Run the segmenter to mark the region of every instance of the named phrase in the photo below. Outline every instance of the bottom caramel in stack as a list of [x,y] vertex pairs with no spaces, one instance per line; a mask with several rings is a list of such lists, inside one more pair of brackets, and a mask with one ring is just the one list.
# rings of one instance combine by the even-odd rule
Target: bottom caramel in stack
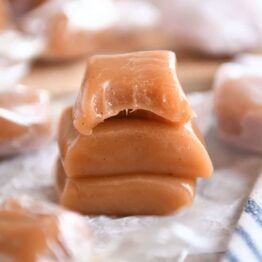
[[120,55],[94,56],[88,60],[88,70],[75,106],[65,110],[60,121],[59,138],[60,159],[57,166],[57,186],[60,196],[61,204],[71,209],[87,214],[130,215],[158,215],[171,213],[184,206],[191,204],[194,194],[197,177],[209,177],[212,173],[212,165],[196,126],[192,122],[193,112],[181,88],[175,72],[175,58],[174,53],[166,51],[148,51]]

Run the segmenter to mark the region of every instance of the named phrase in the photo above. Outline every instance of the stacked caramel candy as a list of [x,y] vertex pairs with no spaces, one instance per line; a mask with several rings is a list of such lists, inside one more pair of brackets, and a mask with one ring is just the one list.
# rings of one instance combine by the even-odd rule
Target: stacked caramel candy
[[195,191],[196,177],[202,177],[206,178],[212,175],[212,164],[203,143],[203,139],[192,121],[193,112],[181,88],[175,72],[175,56],[173,52],[165,51],[149,51],[115,55],[108,55],[94,56],[89,59],[83,84],[74,108],[65,109],[61,119],[59,134],[59,145],[61,157],[57,166],[57,184],[60,196],[60,203],[69,208],[87,214],[131,215],[164,214],[171,213],[183,206],[191,204]]

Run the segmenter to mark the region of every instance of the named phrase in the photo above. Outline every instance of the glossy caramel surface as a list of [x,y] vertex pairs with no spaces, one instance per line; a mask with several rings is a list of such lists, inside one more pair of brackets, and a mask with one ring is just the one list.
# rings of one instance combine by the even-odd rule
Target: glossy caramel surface
[[89,59],[84,81],[74,108],[67,108],[63,113],[59,125],[58,140],[60,155],[56,172],[56,183],[61,205],[85,214],[128,215],[161,215],[171,213],[193,202],[196,178],[201,177],[207,178],[212,175],[213,167],[205,146],[204,140],[193,119],[194,113],[185,96],[177,78],[175,70],[175,54],[168,51],[145,51],[116,55],[94,56]]
[[167,51],[146,51],[115,55],[100,55],[92,56],[88,61],[87,68],[81,90],[74,108],[74,125],[81,134],[90,134],[93,128],[107,119],[117,115],[124,110],[145,110],[161,117],[169,121],[175,125],[180,126],[189,121],[192,117],[192,110],[184,94],[176,75],[175,68],[175,56],[173,52]]
[[131,174],[121,175],[79,178],[67,178],[64,172],[60,161],[59,161],[56,175],[56,179],[58,183],[60,203],[67,208],[86,214],[92,214],[97,215],[101,214],[122,216],[129,215],[163,215],[172,213],[176,211],[180,208],[191,204],[195,191],[195,179],[185,179],[177,178],[171,175],[153,174]]
[[92,134],[87,136],[79,134],[72,124],[72,116],[71,109],[67,108],[63,114],[60,123],[58,139],[62,162],[68,177],[90,177],[110,175],[119,175],[143,173],[144,174],[168,174],[183,178],[210,177],[213,171],[212,164],[204,146],[192,128],[190,124],[177,128],[162,122],[134,117],[113,118],[106,121],[94,128]]

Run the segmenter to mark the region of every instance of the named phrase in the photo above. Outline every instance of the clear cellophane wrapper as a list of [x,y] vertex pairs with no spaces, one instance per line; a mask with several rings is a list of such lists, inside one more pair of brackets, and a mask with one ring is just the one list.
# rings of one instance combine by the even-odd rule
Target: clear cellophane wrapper
[[46,90],[38,89],[34,90],[25,86],[17,84],[13,86],[0,89],[0,124],[1,128],[0,133],[0,159],[5,157],[12,156],[32,150],[50,141],[53,135],[53,127],[49,94]]
[[141,49],[164,48],[168,45],[167,35],[164,36],[159,28],[161,15],[158,9],[152,4],[146,1],[132,1],[128,0],[120,1],[104,0],[100,1],[82,0],[51,0],[47,1],[32,1],[32,7],[29,1],[16,1],[6,2],[5,6],[9,10],[5,17],[1,16],[5,21],[2,27],[0,26],[0,86],[11,86],[18,81],[29,72],[31,62],[35,60],[43,60],[51,62],[77,59],[83,57],[99,52],[105,53],[137,50]]
[[[61,261],[80,261],[78,262],[90,261],[90,256],[92,255],[90,238],[91,236],[89,229],[86,225],[83,217],[74,213],[63,209],[53,204],[37,199],[33,199],[25,195],[14,195],[0,201],[1,215],[1,226],[5,225],[5,216],[9,213],[9,219],[12,219],[12,224],[6,225],[7,230],[4,234],[9,231],[13,233],[12,236],[17,235],[16,239],[9,237],[10,245],[13,245],[10,250],[16,250],[18,254],[15,259],[7,248],[5,255],[0,251],[0,260],[3,261],[31,261],[35,261],[30,253],[33,253],[33,257],[37,257],[36,261],[46,261],[50,262]],[[34,241],[35,245],[30,245],[30,239]],[[25,245],[18,247],[14,245]],[[23,248],[23,252],[18,252]],[[15,228],[17,231],[13,232]],[[21,221],[18,220],[19,216]],[[33,233],[35,233],[35,239]]]
[[[158,49],[173,48],[202,53],[215,56],[232,55],[244,51],[261,48],[262,37],[261,16],[262,5],[260,1],[255,1],[251,6],[248,0],[235,1],[207,1],[200,4],[196,1],[167,0],[163,1],[141,1],[123,0],[119,1],[107,0],[96,1],[86,0],[55,0],[43,1],[32,1],[32,7],[28,1],[10,1],[13,6],[12,10],[15,15],[9,17],[9,22],[5,23],[5,27],[1,28],[2,32],[8,31],[8,28],[12,28],[23,34],[24,38],[32,37],[40,43],[32,43],[30,50],[34,50],[27,60],[38,59],[50,61],[57,61],[74,59],[98,52],[119,52],[143,49]],[[19,52],[18,57],[25,53],[20,47],[15,47],[11,44],[9,49],[16,57]],[[0,34],[0,59],[2,54],[2,38]],[[15,44],[21,42],[15,39]]]
[[43,43],[42,39],[32,36],[24,34],[13,29],[9,29],[0,31],[0,89],[15,85],[19,80],[29,72],[30,68],[31,61],[35,59],[39,56],[43,49]]
[[57,0],[52,1],[46,1],[41,5],[22,16],[18,22],[18,26],[22,31],[40,38],[44,40],[45,44],[43,51],[40,55],[41,59],[52,61],[73,59],[89,55],[97,52],[128,51],[141,49],[162,48],[167,44],[167,40],[159,29],[161,13],[152,3],[145,1],[132,1],[128,0],[120,1],[104,0],[100,1],[72,0],[65,1]]
[[219,1],[213,0],[209,1],[191,0],[187,1],[181,0],[165,0],[161,1],[155,0],[150,0],[157,5],[162,15],[161,21],[163,30],[168,31],[168,33],[173,39],[172,43],[177,49],[181,49],[185,51],[192,51],[214,56],[233,55],[240,52],[253,50],[262,48],[262,1],[253,1],[251,6],[249,0],[234,0],[230,1],[224,0]]
[[[30,66],[31,61],[35,59],[42,53],[44,48],[44,44],[43,39],[35,36],[26,34],[22,32],[17,28],[16,19],[17,18],[14,10],[12,7],[13,1],[1,0],[0,5],[0,89],[8,86],[12,86],[16,83],[25,75],[29,72]],[[22,2],[20,0],[20,5]]]
[[243,54],[238,56],[231,62],[223,64],[216,73],[214,84],[215,95],[214,99],[215,103],[215,111],[217,116],[220,136],[226,142],[235,146],[236,147],[260,153],[262,152],[262,91],[261,87],[262,83],[262,73],[261,69],[262,63],[262,55]]
[[[213,93],[196,93],[189,96],[197,115],[197,122],[206,139],[208,149],[215,168],[214,174],[210,179],[204,180],[199,179],[197,193],[193,205],[173,215],[160,217],[156,216],[149,216],[141,217],[137,216],[127,217],[85,216],[86,223],[93,232],[92,242],[94,249],[94,259],[100,259],[97,261],[156,261],[160,260],[171,261],[182,261],[186,258],[195,261],[204,261],[203,259],[212,257],[212,259],[218,258],[217,254],[225,251],[244,203],[261,169],[261,155],[244,152],[232,148],[223,143],[219,138],[213,112]],[[54,203],[58,202],[54,182],[54,168],[58,153],[56,142],[52,142],[47,146],[31,153],[1,162],[0,169],[0,193],[1,197],[19,193],[27,194],[33,197]],[[66,104],[61,101],[54,106],[58,112]]]

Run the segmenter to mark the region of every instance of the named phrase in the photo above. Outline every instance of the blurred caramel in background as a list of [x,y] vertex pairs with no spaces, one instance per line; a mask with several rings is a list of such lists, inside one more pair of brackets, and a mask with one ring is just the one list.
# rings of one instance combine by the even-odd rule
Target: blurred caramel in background
[[[168,49],[176,53],[178,77],[185,92],[200,91],[207,90],[218,85],[216,93],[217,105],[229,91],[233,82],[229,79],[226,84],[227,88],[220,88],[220,84],[214,83],[215,74],[222,63],[228,62],[243,53],[250,52],[257,56],[262,48],[262,2],[258,0],[252,1],[252,6],[248,0],[187,0],[96,0],[0,0],[0,88],[15,90],[18,84],[24,84],[29,89],[46,89],[50,94],[53,101],[69,97],[73,101],[83,80],[84,71],[89,69],[85,62],[89,56],[96,54],[120,53],[135,51]],[[227,112],[222,114],[217,108],[218,123],[228,123],[227,116],[232,117]],[[260,90],[261,72],[256,69],[256,90]],[[243,78],[247,79],[246,90],[250,89],[249,74],[244,73]],[[232,78],[231,74],[225,74],[225,79]],[[241,76],[239,81],[244,82]],[[221,78],[221,74],[215,78]],[[232,109],[230,104],[227,108]]]
[[[262,44],[262,4],[259,0],[253,1],[251,6],[248,0],[219,1],[215,0],[207,1],[159,0],[96,0],[0,0],[0,67],[2,72],[15,64],[22,63],[28,70],[13,70],[13,78],[35,88],[40,87],[48,89],[53,95],[58,96],[69,94],[75,94],[84,71],[86,57],[98,53],[112,53],[142,50],[159,49],[169,49],[176,52],[179,61],[178,74],[183,86],[186,91],[195,91],[211,88],[213,77],[218,65],[236,54],[247,51],[258,52]],[[30,75],[28,68],[34,63]],[[0,73],[0,85],[2,83]]]

